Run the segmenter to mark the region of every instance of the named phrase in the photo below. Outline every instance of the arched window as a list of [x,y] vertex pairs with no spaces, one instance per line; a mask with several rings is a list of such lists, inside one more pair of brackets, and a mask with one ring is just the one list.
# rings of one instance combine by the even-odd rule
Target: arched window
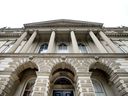
[[58,52],[61,53],[67,53],[68,52],[67,47],[68,46],[64,43],[60,43],[62,44],[59,44],[58,48]]
[[39,53],[46,53],[48,49],[48,45],[49,44],[46,43],[42,44],[40,48]]
[[37,69],[33,68],[35,69],[27,68],[29,69],[26,69],[18,74],[18,76],[19,80],[16,80],[14,83],[13,88],[12,86],[13,90],[12,88],[12,93],[10,94],[13,94],[9,96],[32,96],[31,93],[32,95],[34,85],[35,83],[36,77],[36,73]]
[[25,88],[23,96],[31,96],[33,87],[35,82],[35,78],[33,78],[29,80],[28,81]]
[[50,77],[50,81],[51,85],[50,83],[50,89],[51,91],[50,92],[51,94],[47,96],[74,96],[75,88],[74,89],[75,85],[75,81],[74,83],[75,77],[75,75],[73,71],[67,68],[66,68],[66,64],[65,67],[65,68],[60,68],[62,67],[57,66],[57,70],[54,66],[55,70],[53,68],[52,73]]
[[106,96],[104,91],[103,87],[100,82],[94,79],[92,79],[92,81],[94,88],[96,96]]
[[81,53],[86,53],[87,51],[85,45],[81,43],[79,43],[78,46]]
[[[100,69],[96,68],[96,64],[95,67],[95,69],[93,69],[93,68],[88,71],[92,72],[91,77],[92,82],[95,93],[96,96],[121,96],[117,89],[116,90],[116,86],[112,83],[114,82],[108,81],[110,80],[110,76],[104,71]],[[101,66],[100,64],[99,66]]]

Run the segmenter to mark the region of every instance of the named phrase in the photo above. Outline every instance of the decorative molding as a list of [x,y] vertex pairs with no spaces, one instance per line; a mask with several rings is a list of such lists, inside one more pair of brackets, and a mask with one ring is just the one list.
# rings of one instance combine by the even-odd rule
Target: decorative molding
[[9,37],[20,37],[22,33],[21,31],[21,33],[17,32],[18,33],[12,32],[1,32],[0,35],[0,37],[4,37],[2,36]]
[[128,35],[128,33],[122,33],[124,32],[120,33],[106,33],[108,32],[104,33],[108,36],[119,37],[127,37]]
[[4,57],[8,58],[12,58],[10,57],[15,58],[13,57],[18,58],[27,58],[25,57],[30,58],[30,57],[37,58],[35,57],[39,58],[37,57],[52,58],[60,58],[64,57],[69,58],[97,58],[95,57],[100,58],[128,58],[128,53],[44,53],[40,54],[36,53],[0,53],[0,57],[1,57],[5,58]]

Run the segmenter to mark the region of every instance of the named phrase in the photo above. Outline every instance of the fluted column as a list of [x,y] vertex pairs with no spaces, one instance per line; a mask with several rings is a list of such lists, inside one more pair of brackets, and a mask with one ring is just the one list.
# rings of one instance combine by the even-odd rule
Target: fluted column
[[54,48],[55,38],[55,32],[54,30],[51,34],[48,46],[48,49],[47,53],[53,53],[54,52]]
[[27,32],[25,32],[20,36],[21,37],[17,39],[17,40],[8,52],[9,53],[14,53],[19,46],[23,40],[27,35]]
[[35,38],[37,34],[36,30],[31,36],[23,48],[20,53],[26,53],[27,51],[30,47]]
[[80,53],[80,52],[77,41],[75,35],[74,31],[71,31],[71,39],[73,48],[73,52],[76,53]]
[[102,53],[107,53],[107,52],[103,46],[95,35],[91,30],[89,33],[89,34],[91,37],[93,41],[97,47],[100,51]]
[[117,53],[121,53],[121,52],[118,48],[106,35],[101,31],[99,33],[103,40],[107,42],[107,43],[111,48],[113,51],[113,52]]

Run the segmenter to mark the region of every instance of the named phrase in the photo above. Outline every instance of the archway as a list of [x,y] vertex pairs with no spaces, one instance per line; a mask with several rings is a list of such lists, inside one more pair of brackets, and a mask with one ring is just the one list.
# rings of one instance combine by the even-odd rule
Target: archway
[[14,93],[13,96],[31,96],[32,92],[33,92],[33,88],[35,83],[36,77],[36,73],[37,69],[33,69],[29,68],[27,69],[26,69],[19,74],[18,73],[18,77],[19,79],[14,82],[15,87],[13,88],[16,88]]
[[[7,91],[8,93],[5,95],[2,96],[25,96],[24,93],[28,94],[32,92],[32,89],[33,86],[36,79],[36,72],[38,69],[37,65],[34,63],[30,61],[26,62],[18,64],[20,66],[15,66],[15,64],[12,64],[12,66],[9,66],[13,68],[7,68],[9,69],[13,69],[11,70],[10,71],[7,84],[3,90]],[[28,90],[28,88],[31,89],[31,90]]]
[[94,89],[96,96],[121,96],[121,94],[116,87],[114,83],[115,82],[113,82],[109,79],[113,77],[112,76],[110,73],[111,71],[111,74],[113,70],[110,68],[106,66],[104,66],[106,65],[98,62],[94,64],[93,64],[90,66],[90,70],[89,70],[91,73],[91,78]]
[[76,76],[74,71],[72,70],[75,70],[71,65],[63,63],[59,64],[57,64],[57,65],[53,67],[50,77],[50,96],[74,96],[75,92],[75,87],[76,85],[75,80],[75,76]]

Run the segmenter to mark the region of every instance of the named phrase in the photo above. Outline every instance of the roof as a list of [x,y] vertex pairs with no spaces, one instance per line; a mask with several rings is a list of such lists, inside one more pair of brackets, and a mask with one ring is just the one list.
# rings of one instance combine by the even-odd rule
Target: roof
[[53,20],[38,22],[24,24],[24,27],[55,27],[59,26],[57,27],[62,26],[60,27],[65,26],[70,26],[68,27],[72,26],[76,26],[74,27],[79,26],[81,26],[86,27],[84,26],[91,27],[102,27],[103,25],[103,23],[92,22],[84,21],[77,20],[63,19],[56,19],[58,20]]

